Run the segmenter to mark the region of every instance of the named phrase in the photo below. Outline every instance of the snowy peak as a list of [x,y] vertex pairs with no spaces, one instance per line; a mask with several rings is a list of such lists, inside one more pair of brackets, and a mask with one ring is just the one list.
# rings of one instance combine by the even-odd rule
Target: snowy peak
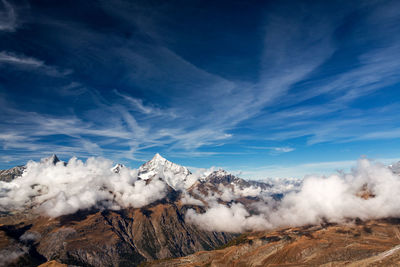
[[218,170],[213,172],[213,175],[217,177],[224,177],[230,174],[231,173],[229,173],[226,171],[222,169],[220,169]]
[[152,162],[157,161],[163,162],[168,161],[158,153],[156,153],[153,157],[151,161],[154,161]]
[[154,177],[158,177],[163,179],[169,185],[175,189],[179,188],[184,185],[185,180],[191,173],[187,168],[169,161],[161,156],[158,152],[152,159],[144,164],[139,168],[138,175],[140,178],[145,180],[150,179]]
[[243,179],[237,177],[233,175],[222,169],[220,169],[218,170],[213,172],[207,176],[204,180],[204,181],[209,182],[215,184],[224,184],[237,183],[241,183]]

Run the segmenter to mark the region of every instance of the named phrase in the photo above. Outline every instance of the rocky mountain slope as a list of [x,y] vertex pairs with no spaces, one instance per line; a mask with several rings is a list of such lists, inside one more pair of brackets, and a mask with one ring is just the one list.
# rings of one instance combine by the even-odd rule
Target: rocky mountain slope
[[[152,159],[144,164],[137,170],[118,164],[113,167],[112,162],[91,158],[85,163],[74,158],[68,162],[62,162],[54,155],[37,163],[33,163],[0,172],[0,266],[36,266],[42,263],[52,266],[63,264],[82,266],[134,266],[147,263],[152,266],[306,266],[360,264],[354,266],[395,266],[400,258],[398,250],[400,222],[396,219],[366,220],[355,219],[353,207],[363,206],[361,215],[370,214],[371,205],[378,206],[388,214],[397,214],[396,198],[399,178],[393,166],[372,168],[365,162],[362,171],[341,179],[337,176],[320,179],[312,177],[304,182],[296,179],[287,179],[259,181],[247,181],[222,170],[193,174],[187,168],[171,162],[157,154]],[[281,224],[309,226],[285,228]],[[312,223],[296,221],[304,218],[311,218]],[[355,203],[349,210],[346,203]],[[338,215],[344,209],[351,212]],[[342,222],[334,224],[328,218]],[[347,200],[342,203],[342,196]]]
[[236,235],[225,233],[204,231],[195,226],[185,223],[184,218],[186,208],[176,201],[177,195],[172,190],[169,195],[161,201],[138,209],[131,208],[117,211],[97,210],[82,211],[72,214],[49,219],[45,217],[28,214],[20,214],[0,218],[0,233],[2,242],[0,246],[0,253],[14,252],[14,258],[10,256],[8,261],[3,262],[3,266],[36,266],[38,263],[53,260],[63,263],[81,266],[134,266],[143,261],[184,256],[202,250],[215,248],[231,240]]
[[279,229],[274,231],[245,233],[217,250],[209,251],[202,251],[182,258],[154,261],[146,264],[145,266],[183,266],[187,267],[192,266],[400,266],[400,220],[376,220],[364,222],[357,220],[344,225],[330,224]]

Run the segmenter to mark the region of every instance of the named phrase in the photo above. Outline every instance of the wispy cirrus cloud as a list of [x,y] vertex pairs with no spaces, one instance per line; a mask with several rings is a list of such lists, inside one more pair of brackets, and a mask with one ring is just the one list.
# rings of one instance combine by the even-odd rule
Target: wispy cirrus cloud
[[7,1],[6,0],[2,0],[1,2],[0,9],[0,31],[4,31],[11,32],[15,31],[17,26],[17,15],[15,10],[11,4]]
[[246,148],[254,149],[259,150],[269,150],[275,153],[286,153],[291,152],[295,150],[295,148],[287,146],[279,147],[260,146],[259,146],[246,146]]
[[24,70],[32,70],[45,73],[45,74],[50,76],[61,77],[72,73],[72,70],[64,70],[54,66],[48,66],[45,62],[38,59],[20,54],[15,53],[6,51],[2,51],[0,54],[0,67],[3,65],[11,65]]
[[[115,159],[140,160],[148,158],[155,150],[177,156],[190,155],[206,158],[224,154],[235,155],[244,147],[261,157],[289,157],[303,149],[319,144],[396,138],[399,118],[395,100],[389,104],[386,98],[369,99],[380,93],[389,96],[392,89],[386,89],[399,83],[400,65],[396,60],[400,54],[399,26],[395,23],[400,16],[396,10],[397,4],[389,1],[378,6],[373,3],[348,3],[333,13],[328,5],[316,3],[310,5],[300,1],[291,4],[290,8],[280,3],[263,6],[253,23],[251,40],[243,43],[242,35],[250,31],[242,25],[224,27],[224,32],[211,29],[198,21],[205,21],[201,13],[198,17],[189,15],[197,8],[188,3],[182,6],[185,12],[177,12],[173,3],[152,6],[122,1],[110,3],[102,1],[93,5],[93,12],[102,12],[105,23],[100,25],[94,19],[77,17],[65,18],[65,11],[51,5],[52,13],[43,12],[27,19],[28,25],[45,39],[39,40],[32,36],[23,37],[33,47],[40,47],[45,53],[35,55],[29,50],[13,53],[19,46],[14,43],[0,53],[0,65],[14,74],[24,71],[33,72],[32,80],[26,81],[39,93],[23,96],[19,95],[10,100],[15,80],[2,85],[2,99],[9,99],[0,110],[3,114],[1,118],[3,153],[21,153],[24,146],[31,151],[63,150],[62,146],[69,147],[72,153],[104,155]],[[239,12],[229,10],[226,20],[236,21]],[[187,11],[187,26],[179,24]],[[210,38],[198,38],[199,33],[209,34]],[[49,81],[37,73],[51,76]],[[386,9],[391,11],[389,16],[384,16]],[[355,21],[350,19],[360,12]],[[243,73],[253,72],[248,78]]]
[[34,58],[21,55],[17,55],[13,53],[12,53],[4,51],[0,52],[0,63],[3,64],[19,65],[26,66],[30,66],[34,68],[41,67],[45,65],[43,61],[38,60]]
[[[270,105],[274,99],[285,94],[289,87],[315,68],[331,54],[329,39],[318,45],[319,54],[315,53],[306,55],[307,59],[292,62],[292,55],[281,49],[279,53],[271,54],[268,47],[263,56],[264,68],[262,72],[262,81],[258,84],[229,80],[206,70],[187,60],[168,47],[162,44],[141,46],[136,44],[136,40],[128,41],[126,47],[108,50],[108,54],[116,58],[121,58],[128,69],[132,69],[139,74],[128,78],[131,83],[146,90],[154,91],[154,95],[161,94],[157,87],[166,87],[162,94],[169,92],[169,103],[167,107],[158,107],[152,103],[153,99],[147,99],[146,104],[143,99],[115,90],[116,94],[124,99],[125,103],[121,104],[103,103],[101,109],[109,110],[115,120],[120,122],[118,133],[113,133],[115,138],[122,139],[129,136],[129,141],[120,141],[121,144],[128,144],[130,151],[139,151],[143,148],[168,146],[170,150],[195,150],[200,147],[210,145],[219,145],[237,140],[236,135],[230,132],[240,123],[259,113],[266,105]],[[89,135],[107,137],[101,128],[93,125],[93,129],[79,127],[75,120],[47,118],[48,123],[41,123],[41,130],[35,131],[35,135],[58,134],[65,134],[69,136]],[[296,43],[299,51],[322,36],[328,27],[314,30],[311,38],[300,39],[301,35],[296,35],[288,41],[279,29],[268,34],[265,42],[271,47],[290,47]],[[3,62],[26,67],[30,66],[40,69],[47,69],[43,61],[8,53],[2,53]],[[105,37],[91,31],[84,33],[79,29],[81,37],[75,47],[78,52],[81,43],[90,42],[101,43]],[[160,38],[156,31],[157,27],[151,29],[142,23],[132,20],[127,22],[138,26],[153,38]],[[299,16],[287,24],[294,28],[292,33],[307,27]],[[266,22],[268,28],[275,29],[282,17],[278,15]],[[270,73],[269,69],[285,69],[290,65],[292,69],[290,78],[286,72]],[[67,29],[62,32],[71,32],[65,36],[74,35],[76,29],[63,25]],[[287,152],[291,149],[277,147],[270,149],[276,152]],[[88,50],[85,54],[92,60],[97,58]],[[93,64],[93,62],[85,63],[86,58],[80,58],[81,64]],[[330,26],[330,32],[334,29]],[[292,54],[298,53],[292,50]],[[304,67],[306,60],[308,65]]]

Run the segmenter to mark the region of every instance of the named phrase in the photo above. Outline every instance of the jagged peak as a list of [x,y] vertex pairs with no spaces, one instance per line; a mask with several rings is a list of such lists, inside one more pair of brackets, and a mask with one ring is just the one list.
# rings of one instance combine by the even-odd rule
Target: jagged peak
[[187,168],[178,164],[172,162],[168,160],[163,157],[158,153],[156,153],[151,160],[142,165],[139,169],[139,173],[146,171],[160,169],[160,168],[165,169],[169,169],[173,171],[174,172],[181,172],[189,174],[190,173]]
[[176,164],[168,160],[163,157],[157,152],[152,159],[141,166],[139,168],[138,172],[138,176],[142,179],[146,180],[151,178],[155,176],[158,176],[167,182],[167,184],[175,189],[181,185],[191,173],[186,167]]
[[163,157],[158,153],[157,152],[149,162],[153,162],[157,163],[160,162],[164,163],[162,162],[168,162],[166,161],[170,162],[165,158]]
[[41,162],[44,163],[48,163],[57,164],[55,163],[60,162],[59,158],[55,155],[57,154],[52,154],[51,156],[44,158],[41,159]]
[[153,156],[153,160],[165,160],[164,156],[163,158],[159,153],[157,153]]

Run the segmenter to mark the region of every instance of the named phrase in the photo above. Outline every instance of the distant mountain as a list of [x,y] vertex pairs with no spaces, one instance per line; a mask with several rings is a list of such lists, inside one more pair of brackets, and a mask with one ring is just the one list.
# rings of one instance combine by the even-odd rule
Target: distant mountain
[[41,160],[42,163],[49,163],[54,165],[58,163],[59,162],[61,162],[58,157],[54,154],[46,158],[42,159]]
[[203,182],[211,183],[212,184],[235,185],[242,189],[248,187],[259,187],[264,190],[269,189],[274,186],[273,185],[259,181],[245,180],[236,176],[233,175],[224,170],[220,169],[220,170],[215,171],[210,174],[205,178],[204,177]]
[[301,184],[298,179],[288,180],[280,179],[275,181],[271,179],[267,181],[259,181],[245,180],[227,172],[227,171],[221,169],[211,173],[207,176],[196,181],[192,186],[187,189],[189,195],[207,205],[210,201],[212,202],[216,201],[220,203],[240,203],[244,205],[248,211],[253,211],[252,204],[259,201],[266,201],[270,198],[277,200],[282,198],[283,194],[298,189]]
[[[0,170],[0,181],[9,182],[18,177],[22,175],[22,174],[26,168],[25,164],[20,166],[18,166],[8,169],[4,170]],[[46,158],[41,159],[41,162],[44,163],[48,163],[55,164],[59,162],[61,162],[55,154],[52,155]]]
[[0,181],[7,182],[9,182],[13,180],[17,177],[21,176],[26,167],[24,166],[18,166],[5,170],[0,170]]

